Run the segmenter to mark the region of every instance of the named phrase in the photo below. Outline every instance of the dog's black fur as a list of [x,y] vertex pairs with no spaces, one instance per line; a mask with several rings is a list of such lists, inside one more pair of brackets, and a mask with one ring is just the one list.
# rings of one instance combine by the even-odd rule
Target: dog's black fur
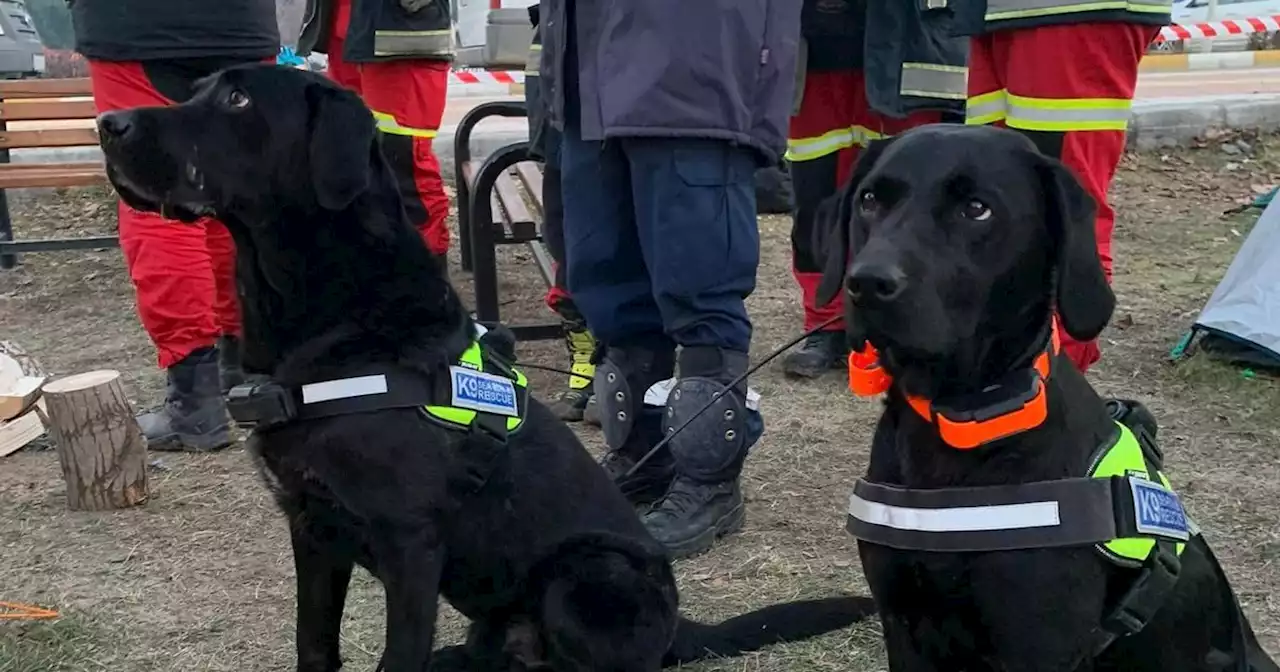
[[[873,614],[871,598],[851,597],[776,605],[712,626],[680,619],[671,563],[629,505],[568,428],[533,400],[523,426],[505,446],[435,425],[414,409],[376,411],[296,423],[254,433],[252,444],[289,520],[297,574],[298,670],[331,671],[341,667],[338,633],[352,564],[364,566],[383,582],[387,596],[386,671],[454,670],[642,671],[821,634]],[[127,204],[190,221],[211,214],[224,221],[236,240],[244,322],[245,367],[289,386],[343,377],[372,364],[406,368],[426,376],[442,376],[461,353],[474,324],[404,214],[394,181],[377,145],[372,117],[357,97],[321,77],[272,65],[227,70],[203,82],[187,104],[106,115],[99,123],[111,181]],[[439,595],[473,621],[466,645],[432,653]],[[492,468],[481,488],[469,475]]]
[[[818,303],[829,301],[843,289],[851,338],[872,343],[895,381],[875,433],[867,479],[910,488],[942,488],[1020,483],[1085,475],[1090,456],[1109,436],[1114,425],[1103,401],[1064,356],[1057,357],[1047,387],[1049,418],[1037,428],[971,451],[953,449],[905,402],[903,393],[930,398],[976,393],[1016,369],[1028,367],[1044,346],[1055,304],[1066,332],[1079,340],[1097,337],[1110,318],[1115,301],[1097,256],[1092,200],[1062,164],[1037,152],[1031,142],[1016,132],[989,127],[929,126],[871,145],[858,162],[851,183],[825,207],[828,259]],[[859,542],[859,553],[882,619],[892,672],[975,671],[1078,671],[1169,672],[1248,669],[1273,672],[1278,669],[1259,648],[1203,538],[1196,537],[1183,552],[1181,576],[1154,620],[1139,633],[1119,640],[1094,659],[1088,637],[1138,571],[1111,564],[1091,548],[965,553],[910,552]]]

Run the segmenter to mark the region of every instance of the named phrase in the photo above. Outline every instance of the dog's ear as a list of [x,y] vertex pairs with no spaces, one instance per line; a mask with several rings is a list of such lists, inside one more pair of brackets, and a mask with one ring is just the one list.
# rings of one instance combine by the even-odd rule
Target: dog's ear
[[826,256],[819,284],[815,294],[815,302],[820,306],[828,304],[839,295],[850,260],[851,248],[851,231],[854,200],[860,185],[871,171],[885,149],[893,142],[893,138],[871,141],[861,153],[848,182],[833,196],[825,200],[819,205],[815,214],[814,250],[825,250]]
[[354,93],[344,89],[314,84],[307,91],[310,108],[310,130],[309,147],[312,188],[320,205],[328,210],[341,210],[349,206],[354,199],[369,188],[371,178],[370,157],[371,147],[375,139],[376,125],[371,113]]
[[1095,224],[1096,203],[1077,178],[1059,160],[1037,154],[1037,172],[1041,183],[1048,228],[1055,248],[1056,276],[1055,298],[1057,310],[1063,327],[1070,336],[1081,341],[1091,340],[1099,335],[1111,318],[1115,305],[1115,296],[1106,278],[1097,247]]

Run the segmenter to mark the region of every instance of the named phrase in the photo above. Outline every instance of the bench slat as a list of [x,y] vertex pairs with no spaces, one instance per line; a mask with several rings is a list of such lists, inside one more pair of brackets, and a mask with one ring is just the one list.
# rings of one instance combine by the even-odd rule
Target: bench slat
[[535,239],[537,235],[536,224],[531,215],[512,173],[508,171],[496,181],[494,191],[506,212],[510,233],[519,240],[524,241]]
[[0,120],[11,121],[44,120],[90,119],[96,118],[96,110],[92,100],[36,100],[10,100],[0,101]]
[[10,130],[0,130],[0,149],[11,149],[53,147],[97,146],[99,142],[96,129],[88,128],[70,129]]
[[87,96],[92,96],[91,80],[87,78],[69,78],[67,79],[33,79],[0,81],[0,98],[37,98]]
[[515,169],[529,196],[533,207],[540,218],[545,218],[545,209],[542,201],[543,193],[543,172],[535,162],[523,162],[516,165]]
[[104,165],[100,163],[63,163],[59,164],[0,164],[0,189],[35,187],[69,187],[98,185],[106,182]]

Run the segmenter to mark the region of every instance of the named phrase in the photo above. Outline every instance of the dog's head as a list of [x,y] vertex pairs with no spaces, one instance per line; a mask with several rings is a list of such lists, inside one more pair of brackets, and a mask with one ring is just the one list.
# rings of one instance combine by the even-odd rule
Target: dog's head
[[315,74],[273,65],[252,65],[225,70],[199,81],[195,95],[184,104],[103,113],[98,119],[99,134],[107,164],[107,176],[124,201],[135,209],[158,212],[185,222],[205,216],[223,216],[248,223],[270,221],[261,215],[286,204],[294,209],[342,210],[370,186],[370,154],[375,144],[375,121],[358,96]]
[[1040,337],[1055,305],[1066,333],[1082,341],[1096,337],[1109,321],[1115,301],[1097,254],[1092,199],[1062,163],[1038,152],[1030,140],[1015,132],[997,128],[932,125],[871,144],[861,156],[850,183],[819,211],[821,245],[829,253],[817,299],[820,306],[844,291],[849,317],[849,331],[856,344],[867,339],[879,350],[885,366],[911,394],[937,394],[938,376],[985,372],[993,366],[1013,366]]

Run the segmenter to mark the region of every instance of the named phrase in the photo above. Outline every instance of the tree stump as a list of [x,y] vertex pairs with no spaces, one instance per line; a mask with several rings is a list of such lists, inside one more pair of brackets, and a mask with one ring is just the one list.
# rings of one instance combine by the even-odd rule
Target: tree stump
[[143,503],[148,496],[146,443],[127,399],[117,371],[99,370],[58,379],[46,384],[43,397],[67,488],[68,507],[73,510],[95,511],[125,508]]

